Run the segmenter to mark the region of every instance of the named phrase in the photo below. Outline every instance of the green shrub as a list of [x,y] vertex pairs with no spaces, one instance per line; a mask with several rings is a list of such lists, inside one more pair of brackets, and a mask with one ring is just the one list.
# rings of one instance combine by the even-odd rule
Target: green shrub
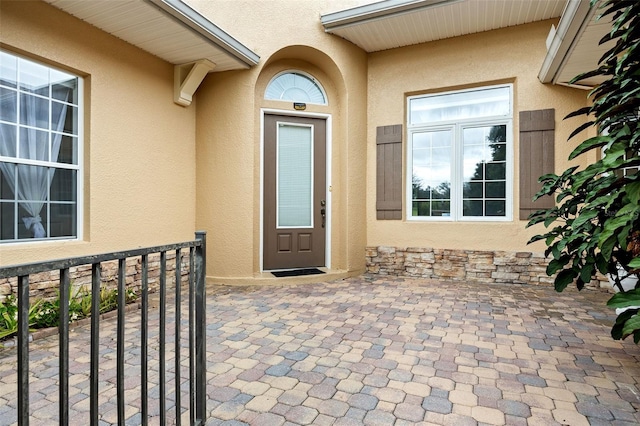
[[[10,336],[18,332],[18,310],[17,299],[13,294],[6,297],[5,301],[0,303],[0,339]],[[37,321],[36,318],[42,304],[41,301],[37,301],[30,306],[28,316],[29,327],[35,326]]]
[[[576,77],[572,83],[595,76],[605,79],[588,94],[593,104],[575,111],[567,117],[584,116],[586,121],[571,134],[570,139],[586,129],[596,127],[601,134],[587,139],[578,145],[569,156],[569,161],[587,154],[602,154],[600,159],[584,168],[571,167],[560,175],[551,174],[540,177],[543,187],[536,196],[553,195],[557,206],[531,214],[528,227],[542,222],[548,231],[533,237],[529,242],[544,241],[547,247],[545,254],[553,257],[547,268],[547,274],[555,277],[554,285],[557,291],[562,291],[573,282],[581,290],[598,272],[611,275],[619,288],[621,279],[631,276],[640,277],[640,173],[636,173],[640,165],[640,128],[639,123],[640,99],[640,2],[604,0],[602,16],[613,17],[612,30],[599,43],[612,41],[615,45],[602,56],[597,69]],[[635,308],[620,315],[612,329],[613,339],[623,339],[631,335],[636,343],[640,342],[640,316]],[[616,308],[627,308],[640,305],[640,287],[615,295],[607,304]],[[597,7],[597,1],[591,0],[592,7]]]
[[[53,300],[38,299],[29,306],[29,327],[31,331],[42,328],[55,327],[59,326],[60,304],[60,296],[59,291],[57,298]],[[18,332],[18,309],[17,298],[13,295],[8,295],[4,301],[0,302],[0,340],[9,337]],[[79,288],[74,295],[69,293],[69,317],[70,323],[91,316],[92,296],[90,290],[83,288]],[[117,309],[118,297],[118,290],[102,287],[100,291],[100,314]],[[125,297],[126,303],[134,302],[139,297],[135,290],[127,288]]]

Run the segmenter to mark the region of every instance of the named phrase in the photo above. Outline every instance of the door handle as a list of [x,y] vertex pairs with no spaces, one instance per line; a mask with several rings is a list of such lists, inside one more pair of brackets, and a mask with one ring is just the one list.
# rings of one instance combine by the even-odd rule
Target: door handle
[[326,212],[325,205],[326,207],[326,202],[324,199],[320,201],[321,209],[320,208],[320,213],[322,217],[322,225],[321,223],[322,228],[325,228],[326,220]]

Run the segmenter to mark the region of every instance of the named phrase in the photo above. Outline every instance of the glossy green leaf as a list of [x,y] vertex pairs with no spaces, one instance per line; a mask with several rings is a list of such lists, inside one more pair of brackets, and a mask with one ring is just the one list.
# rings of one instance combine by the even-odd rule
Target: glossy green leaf
[[593,121],[589,121],[589,122],[584,123],[579,126],[572,132],[568,138],[569,140],[585,130],[593,126],[594,122]]
[[640,210],[640,182],[634,182],[627,185],[625,189],[631,204],[635,205],[636,209]]
[[612,327],[611,334],[615,340],[619,340],[623,338],[623,329],[625,324],[631,317],[635,315],[635,311],[627,310],[618,315],[615,322],[614,326]]
[[594,267],[593,263],[586,263],[580,272],[580,278],[586,283],[590,282],[593,274],[594,272]]
[[[602,254],[604,258],[608,261],[611,257],[612,252],[617,240],[616,236],[614,235],[609,235],[608,238],[604,239],[599,245]],[[601,239],[602,241],[602,236]]]
[[621,292],[617,293],[610,298],[607,303],[607,306],[614,308],[624,308],[632,306],[640,306],[640,289],[637,288],[629,291]]
[[639,330],[640,330],[640,316],[636,314],[627,320],[624,324],[622,331],[622,337],[623,339],[634,333]]
[[551,276],[566,266],[570,259],[567,255],[558,259],[554,259],[550,261],[546,269],[547,276]]
[[598,211],[596,210],[586,210],[588,211],[584,211],[574,220],[573,225],[574,228],[577,228],[583,225],[584,223],[593,219],[598,215]]
[[554,281],[554,287],[557,292],[561,292],[579,275],[576,271],[572,269],[564,269],[559,272]]
[[569,156],[569,160],[575,159],[578,156],[590,150],[595,148],[599,148],[607,144],[610,140],[610,136],[598,136],[590,138],[583,142],[574,149]]

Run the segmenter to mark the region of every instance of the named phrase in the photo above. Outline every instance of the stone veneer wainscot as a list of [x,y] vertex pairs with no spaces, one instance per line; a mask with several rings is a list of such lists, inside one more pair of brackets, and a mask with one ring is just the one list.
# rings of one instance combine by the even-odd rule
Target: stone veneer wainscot
[[[385,275],[416,277],[455,281],[472,281],[492,284],[497,283],[525,284],[553,286],[553,278],[546,275],[546,270],[548,260],[541,254],[526,252],[458,250],[417,247],[401,247],[380,246],[366,248],[366,273]],[[594,288],[610,288],[607,279],[600,275],[597,280],[593,280],[587,287]]]

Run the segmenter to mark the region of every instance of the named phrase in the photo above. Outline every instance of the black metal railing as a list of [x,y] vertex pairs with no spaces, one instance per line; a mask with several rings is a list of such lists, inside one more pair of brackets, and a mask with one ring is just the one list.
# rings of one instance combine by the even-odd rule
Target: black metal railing
[[[5,267],[0,268],[0,278],[17,278],[18,321],[17,344],[17,425],[28,425],[30,417],[29,396],[29,323],[30,294],[29,275],[60,270],[59,297],[61,301],[68,300],[71,289],[70,268],[86,265],[92,266],[91,278],[90,363],[89,381],[90,405],[90,424],[98,426],[100,420],[99,405],[100,325],[100,298],[96,297],[101,291],[101,265],[105,262],[118,261],[117,289],[116,364],[117,424],[125,425],[125,350],[131,349],[125,347],[126,269],[126,260],[139,257],[141,261],[140,296],[140,418],[143,425],[148,424],[149,412],[149,344],[149,255],[160,254],[158,352],[160,424],[167,424],[167,365],[166,361],[167,289],[167,253],[175,251],[175,290],[173,312],[175,326],[173,339],[175,344],[174,351],[173,381],[175,385],[175,424],[181,425],[181,341],[188,340],[189,398],[190,425],[203,425],[206,421],[206,363],[205,354],[206,314],[205,282],[206,270],[206,232],[196,232],[196,240],[181,243],[96,255]],[[69,425],[69,308],[68,303],[60,303],[59,322],[59,425]],[[182,340],[182,276],[183,250],[188,252],[188,338]]]

